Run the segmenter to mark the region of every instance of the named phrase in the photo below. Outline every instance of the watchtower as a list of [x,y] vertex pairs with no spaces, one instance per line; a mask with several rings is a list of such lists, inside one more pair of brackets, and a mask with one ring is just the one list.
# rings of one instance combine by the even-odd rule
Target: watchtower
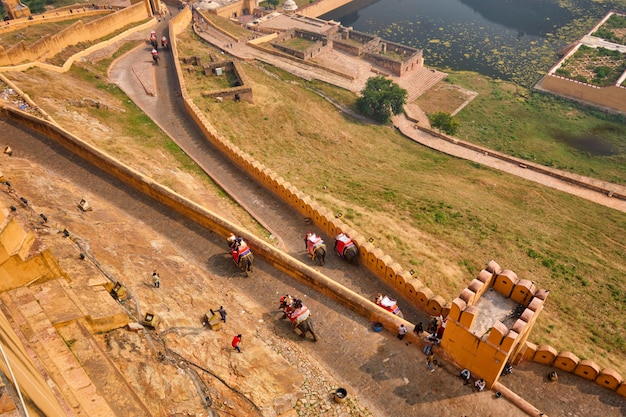
[[478,377],[483,378],[489,387],[496,383],[506,364],[519,362],[526,348],[526,342],[532,328],[542,310],[549,291],[536,289],[534,282],[524,279],[519,279],[513,271],[501,269],[497,262],[491,261],[459,296],[452,302],[441,344],[446,353],[460,366],[468,369]]

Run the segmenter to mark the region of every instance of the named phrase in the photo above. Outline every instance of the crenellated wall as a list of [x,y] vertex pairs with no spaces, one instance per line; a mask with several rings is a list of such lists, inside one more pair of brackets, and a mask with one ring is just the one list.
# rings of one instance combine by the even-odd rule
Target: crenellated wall
[[[451,304],[441,345],[451,359],[461,367],[469,369],[472,373],[484,379],[490,388],[496,383],[505,365],[510,362],[525,348],[525,343],[543,307],[548,294],[547,290],[537,290],[532,282],[524,279],[518,279],[514,272],[507,270],[503,271],[496,262],[490,261],[487,265],[461,294]],[[489,290],[495,291],[503,298],[510,299],[523,308],[516,320],[508,326],[495,317],[487,317],[486,321],[491,321],[491,327],[483,334],[477,334],[474,327],[481,315],[485,315],[487,306],[481,307],[481,300]]]

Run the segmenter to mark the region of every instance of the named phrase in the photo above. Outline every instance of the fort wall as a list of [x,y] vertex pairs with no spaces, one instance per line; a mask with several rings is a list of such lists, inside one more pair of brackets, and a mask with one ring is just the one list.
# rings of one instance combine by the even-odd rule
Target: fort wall
[[139,22],[147,19],[145,4],[141,2],[85,24],[80,20],[56,34],[46,35],[29,46],[23,41],[6,50],[0,46],[0,66],[16,65],[28,61],[42,61],[50,58],[57,54],[67,47],[82,42],[90,42],[101,38],[130,24]]

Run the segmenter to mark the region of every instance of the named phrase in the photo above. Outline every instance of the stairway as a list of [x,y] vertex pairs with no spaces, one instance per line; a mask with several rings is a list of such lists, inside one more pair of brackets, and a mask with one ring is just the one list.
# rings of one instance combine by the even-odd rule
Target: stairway
[[436,70],[423,67],[418,67],[417,69],[406,74],[396,79],[396,81],[402,88],[406,89],[408,94],[407,99],[407,103],[411,103],[439,82],[447,77],[447,74]]

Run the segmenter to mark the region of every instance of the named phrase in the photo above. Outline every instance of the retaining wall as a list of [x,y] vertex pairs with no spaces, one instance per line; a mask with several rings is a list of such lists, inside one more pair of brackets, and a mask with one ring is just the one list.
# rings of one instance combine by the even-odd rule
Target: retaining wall
[[609,107],[622,113],[626,113],[626,87],[614,85],[605,87],[600,87],[552,74],[547,74],[538,85],[540,89],[575,100],[591,103],[597,106]]
[[104,37],[130,24],[139,22],[148,18],[146,11],[145,4],[141,2],[85,24],[79,20],[67,28],[53,35],[47,35],[30,45],[22,41],[7,50],[0,47],[0,66],[16,65],[26,61],[38,61],[48,59],[59,53],[69,46],[84,42],[90,42]]
[[[563,181],[617,198],[622,200],[626,200],[626,187],[587,177],[554,169],[525,160],[501,153],[445,134],[424,126],[416,125],[417,129],[427,132],[431,135],[474,151],[517,165],[521,167],[548,175]],[[418,121],[410,119],[416,123]]]

